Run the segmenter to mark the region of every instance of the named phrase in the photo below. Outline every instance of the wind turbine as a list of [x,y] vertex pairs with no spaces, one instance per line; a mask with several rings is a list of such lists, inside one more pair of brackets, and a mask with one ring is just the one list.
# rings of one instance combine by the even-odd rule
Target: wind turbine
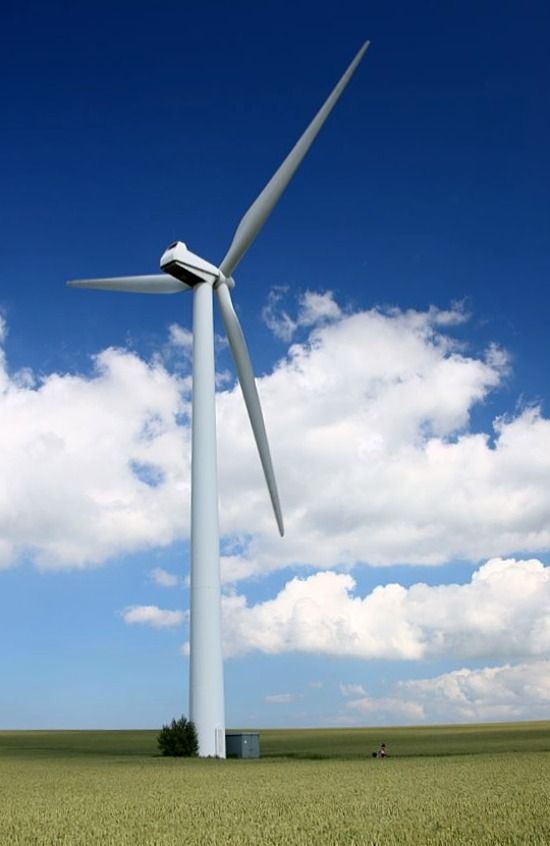
[[230,291],[234,287],[233,272],[254,240],[294,174],[369,46],[369,40],[363,45],[319,111],[281,165],[240,221],[228,250],[219,267],[194,254],[181,241],[170,244],[159,261],[164,274],[69,281],[67,285],[78,288],[90,288],[137,293],[176,293],[193,290],[192,428],[190,645],[190,716],[197,728],[200,755],[225,758],[225,726],[221,622],[215,396],[214,332],[213,325],[213,290],[216,295],[252,428],[280,535],[284,534],[283,520],[265,427],[251,362],[241,326],[233,308]]

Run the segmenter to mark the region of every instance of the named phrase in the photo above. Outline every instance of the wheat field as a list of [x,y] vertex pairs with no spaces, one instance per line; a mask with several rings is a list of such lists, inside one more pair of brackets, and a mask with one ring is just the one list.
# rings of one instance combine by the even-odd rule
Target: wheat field
[[[264,846],[320,844],[331,846],[372,846],[452,844],[524,844],[546,846],[550,843],[550,722],[509,725],[373,730],[263,731],[261,760],[169,760],[156,756],[155,732],[0,732],[0,845],[7,846],[158,846],[225,844]],[[370,754],[382,739],[389,745],[390,757],[382,762]]]

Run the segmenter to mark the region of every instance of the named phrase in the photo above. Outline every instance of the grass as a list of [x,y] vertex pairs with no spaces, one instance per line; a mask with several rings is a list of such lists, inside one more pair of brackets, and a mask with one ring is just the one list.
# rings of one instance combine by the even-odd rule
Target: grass
[[[362,730],[261,731],[262,759],[258,761],[173,760],[157,757],[154,732],[0,732],[0,845],[5,846],[160,846],[226,844],[261,846],[325,844],[329,846],[368,846],[468,844],[548,846],[550,837],[550,722],[502,725]],[[371,753],[384,740],[392,757],[385,761],[372,760]]]
[[261,732],[262,755],[278,756],[354,759],[364,759],[383,742],[387,744],[390,753],[400,758],[412,756],[436,756],[482,754],[493,752],[510,753],[536,751],[550,751],[550,722],[529,722],[525,723],[501,723],[477,725],[412,727],[379,729],[297,730],[265,730]]

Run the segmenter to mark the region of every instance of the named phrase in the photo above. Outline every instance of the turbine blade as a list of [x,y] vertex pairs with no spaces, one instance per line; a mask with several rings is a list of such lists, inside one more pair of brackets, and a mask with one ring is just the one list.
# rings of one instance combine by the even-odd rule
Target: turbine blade
[[229,278],[238,264],[254,240],[294,174],[310,147],[326,119],[342,93],[371,42],[366,41],[363,45],[326,101],[286,158],[241,220],[236,230],[230,247],[220,266],[221,272]]
[[189,290],[189,286],[166,274],[151,275],[74,280],[67,281],[67,286],[78,288],[87,288],[134,293],[159,294],[177,293]]
[[262,411],[253,372],[251,361],[240,323],[234,310],[229,290],[226,284],[222,283],[215,288],[221,313],[249,417],[260,458],[280,536],[284,535],[283,519]]

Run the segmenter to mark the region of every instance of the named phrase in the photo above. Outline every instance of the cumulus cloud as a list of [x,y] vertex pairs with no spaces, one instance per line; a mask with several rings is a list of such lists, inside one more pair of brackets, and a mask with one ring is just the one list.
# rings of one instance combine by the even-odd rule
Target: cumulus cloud
[[158,585],[164,587],[174,587],[179,584],[179,580],[177,576],[159,567],[155,567],[151,572],[151,579]]
[[168,373],[160,362],[148,363],[126,350],[107,349],[95,357],[90,377],[53,373],[36,382],[9,374],[5,364],[0,369],[0,508],[1,564],[8,566],[24,556],[33,559],[40,567],[76,567],[97,564],[114,555],[170,543],[186,532],[189,488],[189,433],[185,425],[179,425],[178,417],[188,409],[183,382]]
[[183,611],[177,610],[167,610],[158,608],[157,606],[148,605],[146,606],[130,606],[122,612],[122,619],[128,624],[136,624],[147,625],[156,628],[172,628],[181,625],[186,617]]
[[268,298],[268,302],[261,313],[266,324],[276,337],[285,342],[289,342],[299,328],[315,326],[336,320],[341,317],[342,311],[334,299],[331,291],[322,293],[311,291],[307,291],[300,296],[297,316],[293,319],[287,311],[282,308],[282,302],[287,292],[287,287],[280,286],[271,290]]
[[477,722],[526,719],[547,719],[550,706],[550,660],[540,660],[513,665],[507,664],[502,666],[473,669],[464,668],[431,678],[398,682],[391,696],[386,697],[366,696],[348,701],[346,707],[348,711],[367,716],[369,723],[390,722],[395,718],[409,723],[466,722]]
[[[468,319],[462,307],[416,311],[343,311],[330,293],[307,292],[290,321],[301,329],[301,341],[293,343],[273,371],[258,379],[288,531],[284,540],[278,539],[240,390],[236,385],[217,390],[223,577],[234,581],[296,564],[321,569],[367,564],[438,564],[456,557],[477,560],[527,550],[533,553],[550,548],[550,422],[535,406],[495,420],[490,432],[470,432],[470,414],[506,379],[507,355],[495,345],[476,355],[452,338],[453,326]],[[80,567],[99,564],[116,555],[167,544],[188,536],[190,427],[189,365],[166,354],[147,361],[123,349],[107,349],[96,355],[92,374],[51,373],[37,380],[27,369],[11,374],[2,351],[0,359],[0,566],[9,566],[24,557],[43,567]],[[167,348],[189,351],[190,332],[172,325]]]
[[[191,330],[176,323],[168,326],[168,340],[162,349],[162,357],[166,360],[170,361],[180,356],[184,359],[190,360],[192,356],[193,342],[193,334]],[[215,346],[217,350],[227,347],[228,343],[225,336],[216,334],[215,337]],[[221,380],[227,379],[227,374],[220,374]]]
[[[410,660],[542,656],[550,654],[550,569],[537,560],[496,559],[489,561],[474,572],[469,583],[431,586],[420,582],[407,588],[395,583],[378,587],[364,597],[356,595],[354,579],[348,574],[321,572],[306,578],[293,578],[274,599],[248,605],[244,596],[234,593],[223,598],[224,642],[227,655],[236,655],[255,650],[270,654],[300,652],[371,659]],[[349,685],[342,688],[344,695],[361,693],[359,689]]]
[[193,335],[190,330],[177,324],[172,324],[169,328],[169,344],[177,349],[181,350],[186,354],[191,355],[193,342]]
[[432,308],[425,312],[374,310],[343,314],[313,327],[305,341],[293,344],[273,372],[259,380],[288,530],[283,542],[274,537],[271,518],[238,393],[227,391],[220,395],[220,464],[222,483],[222,527],[242,539],[244,548],[224,561],[225,577],[231,580],[297,563],[322,568],[351,567],[359,561],[383,566],[394,563],[437,564],[456,558],[478,560],[523,549],[535,551],[550,549],[550,487],[550,422],[537,407],[526,407],[514,416],[498,417],[489,432],[469,432],[471,411],[503,383],[509,368],[506,352],[491,344],[483,354],[472,355],[450,335],[453,325],[468,318],[462,309],[443,311]]

